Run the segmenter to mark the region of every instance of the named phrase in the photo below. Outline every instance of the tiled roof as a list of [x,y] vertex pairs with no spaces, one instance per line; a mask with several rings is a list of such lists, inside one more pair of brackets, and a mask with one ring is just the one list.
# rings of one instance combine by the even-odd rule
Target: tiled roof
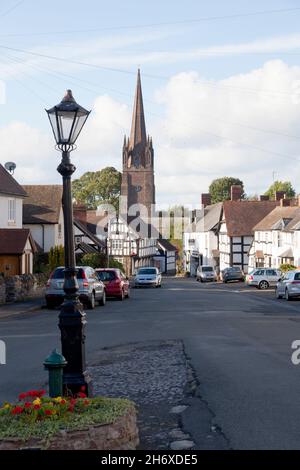
[[76,250],[77,249],[81,250],[84,254],[90,254],[99,253],[98,250],[91,245],[87,244],[83,242],[81,242],[76,246]]
[[[296,215],[300,215],[300,207],[280,207],[275,208],[260,221],[254,228],[255,231],[266,231],[276,229],[276,224],[277,224],[286,219],[290,219],[293,220]],[[291,224],[289,223],[285,228],[286,228]],[[281,224],[277,227],[280,228]]]
[[23,208],[23,224],[56,224],[59,222],[59,218],[62,205],[62,194],[63,190],[61,185],[26,185],[24,188],[29,197],[24,201]]
[[160,238],[157,242],[162,248],[168,251],[177,251],[177,248],[171,243],[168,240]]
[[83,232],[85,236],[91,240],[94,244],[101,248],[103,248],[105,247],[105,243],[102,241],[96,236],[91,232],[89,230],[83,223],[77,220],[74,220],[74,224],[79,230]]
[[277,201],[225,201],[223,204],[223,218],[226,222],[227,232],[230,237],[237,236],[249,236],[253,234],[255,226],[271,212],[280,203]]
[[30,229],[0,229],[0,255],[20,255],[24,253],[25,246],[28,239],[29,239],[34,252],[36,251],[36,247],[33,239],[30,233]]
[[6,171],[4,167],[0,164],[0,194],[6,194],[4,195],[14,196],[25,197],[26,193],[22,186],[18,184],[16,180],[13,178],[11,174]]
[[222,209],[222,202],[207,206],[206,206],[204,210],[204,217],[198,222],[197,226],[201,232],[203,232],[201,231],[207,232],[211,230],[217,225],[220,220]]

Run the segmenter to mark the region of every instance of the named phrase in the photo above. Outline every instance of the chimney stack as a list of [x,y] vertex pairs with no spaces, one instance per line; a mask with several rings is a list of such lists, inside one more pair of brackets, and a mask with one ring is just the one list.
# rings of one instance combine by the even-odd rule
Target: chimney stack
[[80,222],[84,225],[86,226],[87,224],[87,208],[85,204],[75,204],[74,203],[73,208],[74,219]]
[[243,190],[241,185],[232,185],[231,188],[231,201],[240,201],[242,196]]
[[276,191],[275,194],[275,200],[277,201],[281,201],[279,200],[284,199],[286,193],[283,191]]
[[270,197],[267,195],[260,195],[260,201],[269,201]]
[[203,193],[201,196],[201,203],[203,208],[205,208],[207,206],[211,205],[211,194],[209,193]]

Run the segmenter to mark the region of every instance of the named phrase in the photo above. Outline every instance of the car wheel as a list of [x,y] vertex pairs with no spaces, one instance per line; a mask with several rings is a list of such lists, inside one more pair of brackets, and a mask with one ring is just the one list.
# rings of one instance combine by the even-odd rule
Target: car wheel
[[91,296],[90,300],[88,304],[88,308],[91,310],[93,310],[95,307],[95,293],[93,292]]
[[291,295],[290,297],[289,292],[287,288],[285,291],[285,299],[288,301],[292,300],[291,299]]
[[100,299],[99,304],[101,306],[105,306],[106,302],[106,293],[104,290],[102,298]]
[[277,299],[281,299],[282,297],[283,296],[279,294],[278,289],[276,289],[276,297]]
[[125,297],[123,289],[122,292],[120,296],[117,298],[121,301],[123,301]]
[[129,297],[130,299],[130,291],[129,287],[126,295],[127,300]]
[[269,287],[269,283],[266,281],[264,280],[260,282],[259,285],[259,289],[264,290],[268,288]]

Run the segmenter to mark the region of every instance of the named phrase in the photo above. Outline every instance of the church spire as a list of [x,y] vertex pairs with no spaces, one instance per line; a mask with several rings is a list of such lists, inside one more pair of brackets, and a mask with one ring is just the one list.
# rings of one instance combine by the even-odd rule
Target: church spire
[[146,146],[147,142],[145,120],[143,102],[141,82],[140,69],[138,69],[137,83],[136,90],[134,105],[131,131],[129,143],[129,147],[132,151],[136,147]]

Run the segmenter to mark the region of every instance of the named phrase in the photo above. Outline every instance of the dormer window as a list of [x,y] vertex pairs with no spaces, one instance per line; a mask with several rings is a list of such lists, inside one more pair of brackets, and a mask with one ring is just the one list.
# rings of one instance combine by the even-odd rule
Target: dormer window
[[16,223],[16,199],[9,199],[8,202],[8,225],[15,225]]

